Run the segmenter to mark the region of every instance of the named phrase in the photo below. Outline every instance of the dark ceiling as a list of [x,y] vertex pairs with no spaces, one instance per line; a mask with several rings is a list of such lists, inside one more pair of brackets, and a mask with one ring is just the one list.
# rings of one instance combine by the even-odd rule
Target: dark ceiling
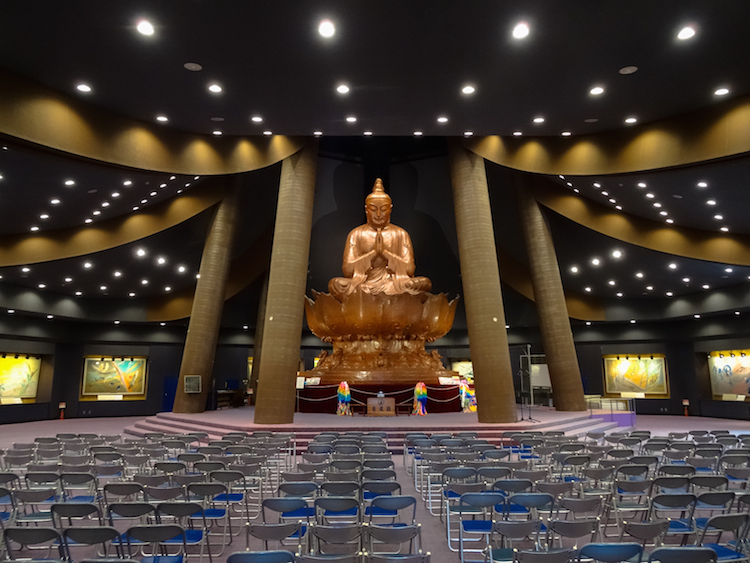
[[[705,0],[604,2],[600,0],[499,2],[396,1],[242,2],[227,0],[98,1],[4,0],[0,20],[0,67],[101,108],[151,123],[164,116],[163,127],[205,134],[241,135],[322,133],[321,155],[362,163],[367,175],[387,175],[388,163],[445,155],[444,136],[483,135],[570,136],[630,127],[624,120],[633,116],[641,124],[686,113],[750,94],[750,42],[746,38],[750,2]],[[6,138],[0,156],[0,235],[69,228],[134,213],[200,184],[201,178],[128,169],[85,160]],[[750,159],[741,156],[677,169],[598,177],[552,177],[550,181],[608,208],[663,224],[731,234],[748,234]],[[565,288],[604,298],[668,298],[748,283],[749,268],[681,258],[628,245],[593,232],[551,212],[546,212],[557,247]],[[126,298],[133,291],[140,298],[188,287],[194,280],[209,216],[204,214],[156,236],[95,255],[34,265],[29,273],[17,267],[0,269],[3,282],[74,296],[79,290],[88,298]],[[263,220],[245,223],[236,253],[250,246],[272,222],[278,169],[262,174],[263,198],[248,203]],[[505,211],[508,246],[522,254],[511,211]],[[335,24],[334,37],[322,38],[317,27],[326,18]],[[143,18],[154,24],[154,35],[143,36],[135,28]],[[528,37],[513,38],[513,28],[522,21],[529,25]],[[497,189],[499,173],[489,166],[491,189]],[[696,35],[679,40],[678,33],[689,25]],[[185,69],[185,63],[199,63],[200,71]],[[75,89],[79,83],[91,86],[87,94]],[[621,249],[624,258],[611,259],[613,249]],[[590,265],[595,256],[605,261],[600,268]],[[350,88],[345,95],[335,91],[342,83]],[[142,247],[148,250],[147,259],[134,254]],[[221,93],[209,92],[210,84],[221,85]],[[126,264],[128,277],[114,277]],[[475,87],[473,94],[461,93],[464,86]]]

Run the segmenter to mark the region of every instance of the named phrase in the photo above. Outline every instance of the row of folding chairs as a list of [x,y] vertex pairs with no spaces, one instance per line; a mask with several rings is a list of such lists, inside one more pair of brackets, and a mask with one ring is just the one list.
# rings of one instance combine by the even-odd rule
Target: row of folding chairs
[[364,552],[349,554],[324,556],[295,553],[285,550],[255,550],[232,553],[228,556],[227,563],[430,563],[430,553],[400,554],[396,555],[388,554],[372,554]]

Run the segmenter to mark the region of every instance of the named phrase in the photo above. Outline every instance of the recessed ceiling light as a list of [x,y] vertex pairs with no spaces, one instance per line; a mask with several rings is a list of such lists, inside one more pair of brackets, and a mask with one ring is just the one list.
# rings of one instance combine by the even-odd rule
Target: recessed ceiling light
[[146,204],[148,200],[147,199],[143,199],[139,202],[142,204]]
[[677,35],[677,39],[684,40],[689,39],[695,36],[696,32],[694,28],[690,26],[685,26],[687,27],[682,28]]
[[689,277],[685,277],[683,278],[682,279],[683,283],[688,283],[690,282],[690,278]]
[[135,206],[131,209],[134,211],[136,211],[140,209],[140,207],[139,206]]
[[133,297],[135,297],[135,292],[130,292],[129,291],[128,296],[132,298]]
[[94,265],[90,262],[85,262],[83,265],[84,268],[87,269],[91,269],[93,266]]
[[473,132],[471,131],[465,131],[464,134],[465,137],[469,137],[473,136]]
[[674,223],[674,220],[670,218],[669,218],[665,220],[667,221],[666,222],[670,224]]
[[165,292],[169,292],[173,289],[169,286],[165,286],[164,290]]
[[437,118],[437,122],[440,123],[446,123],[448,122],[448,118],[445,116],[440,116]]
[[628,322],[630,322],[630,324],[636,324],[636,320],[634,319],[632,319]]
[[465,85],[461,90],[462,93],[468,95],[475,93],[476,90],[474,86],[470,85]]
[[669,291],[668,291],[664,294],[668,297],[672,297],[673,296],[673,292]]
[[83,292],[81,291],[76,291],[75,294],[77,296],[82,296],[83,294]]
[[136,250],[136,254],[138,257],[142,257],[146,255],[146,250],[142,248],[140,248]]
[[123,181],[123,183],[124,186],[128,186],[132,185],[132,181],[130,180],[127,180]]
[[677,264],[675,263],[670,263],[668,266],[668,268],[673,270],[677,269]]
[[51,205],[58,205],[60,203],[60,199],[56,198],[53,198],[50,202]]
[[331,20],[325,19],[319,22],[318,31],[320,35],[326,38],[332,37],[335,33],[335,26]]
[[646,192],[645,197],[651,199],[655,198],[655,194],[651,193],[647,193]]
[[649,291],[653,291],[654,287],[650,285],[648,286],[646,286],[646,290]]
[[543,123],[545,122],[545,118],[540,116],[533,118],[533,122],[538,124]]
[[50,319],[50,320],[54,318],[55,317],[51,314],[49,314],[45,317],[48,319]]
[[724,226],[719,229],[723,232],[729,232],[729,227]]
[[616,281],[614,280],[609,280],[608,283],[610,286],[614,286],[616,285]]
[[199,64],[194,62],[186,62],[188,63],[184,63],[183,67],[188,70],[191,71],[196,72],[201,71],[203,67]]
[[592,258],[591,260],[591,264],[595,266],[597,266],[601,263],[599,258]]
[[662,204],[658,202],[654,202],[653,205],[653,207],[657,208],[661,208],[662,206]]
[[75,185],[76,182],[74,180],[70,179],[66,180],[65,180],[64,184],[67,186],[71,186]]
[[30,231],[35,232],[39,230],[39,227],[37,226],[32,226],[30,229]]
[[591,324],[591,321],[587,321],[585,322],[586,326],[591,326],[592,322]]
[[221,130],[215,130],[211,133],[215,136],[221,136],[223,134]]
[[727,273],[732,273],[733,271],[733,269],[729,267],[727,269],[726,267],[724,271]]
[[638,272],[634,275],[639,279],[644,277],[644,274],[642,272]]
[[96,210],[91,213],[95,216],[97,216],[101,214],[101,211],[100,210]]
[[141,282],[142,285],[148,285],[149,281],[148,279],[142,279]]
[[211,83],[213,84],[209,84],[208,89],[210,92],[215,93],[220,93],[222,92],[222,88],[219,84],[215,83]]
[[257,116],[251,116],[251,121],[257,123],[261,123],[263,120],[264,119],[260,116],[255,115]]
[[706,290],[710,289],[710,286],[707,284],[703,284],[702,287],[705,291]]
[[595,86],[590,90],[590,94],[595,95],[600,95],[604,92],[604,88],[600,86]]
[[150,36],[154,34],[154,28],[152,24],[147,20],[140,20],[136,27],[137,31],[143,35]]
[[371,136],[373,135],[372,131],[365,131],[362,133],[366,136]]
[[46,288],[46,284],[42,283],[39,283],[38,286],[39,289],[43,289]]
[[514,28],[512,34],[514,38],[519,39],[525,38],[529,35],[530,31],[529,25],[525,22],[519,22]]
[[697,187],[704,188],[708,187],[708,186],[707,182],[703,181],[697,183]]
[[313,135],[317,137],[322,136],[323,132],[321,131],[315,131],[314,130]]
[[620,298],[623,297],[623,293],[621,292],[617,292],[616,295],[616,297]]
[[164,326],[166,326],[166,323],[164,322],[160,322],[159,325],[163,327]]
[[716,220],[723,220],[723,215],[720,214],[714,215],[713,219],[714,218]]
[[569,131],[564,131],[560,134],[563,136],[570,136],[573,134]]
[[667,216],[668,214],[668,212],[664,210],[663,210],[659,212],[661,216]]
[[636,185],[640,188],[644,188],[647,187],[647,184],[644,182],[640,182]]
[[93,90],[92,89],[89,85],[84,83],[79,83],[81,84],[76,85],[76,89],[81,92],[84,93],[89,93]]
[[601,188],[601,185],[602,184],[594,182],[596,183],[593,183],[593,186],[596,188]]
[[116,325],[118,325],[122,322],[120,320],[116,320],[112,322]]
[[90,218],[86,218],[84,222],[88,224],[88,223],[92,223],[93,221],[94,220]]
[[714,94],[717,96],[723,96],[728,94],[729,93],[729,89],[725,87],[722,87],[715,90]]
[[623,75],[629,75],[634,73],[637,72],[638,68],[637,66],[636,66],[631,65],[620,68],[618,72]]
[[107,286],[106,285],[102,285],[98,288],[102,291],[106,291],[107,290]]
[[414,131],[413,135],[416,136],[422,136],[423,134],[423,132],[421,131]]
[[20,270],[24,273],[28,273],[32,270],[28,267],[24,267]]
[[617,259],[621,258],[623,254],[621,250],[617,249],[619,250],[614,250],[612,253],[612,257]]
[[154,191],[149,193],[150,197],[155,197],[157,194],[158,193]]
[[627,124],[633,124],[637,122],[637,118],[635,117],[629,117],[624,120],[624,122]]
[[15,312],[15,310],[13,309],[8,309],[7,312],[9,314],[14,314]]
[[357,120],[358,119],[354,116],[349,116],[345,118],[348,123],[355,123]]
[[156,261],[158,265],[162,265],[166,263],[166,258],[162,257],[158,257]]
[[168,117],[167,117],[163,115],[158,115],[155,119],[159,122],[168,122]]
[[64,282],[66,283],[70,283],[74,280],[70,277],[66,277],[65,279],[64,277]]
[[101,205],[101,207],[105,207],[103,208],[109,207],[110,203],[105,201]]
[[268,130],[264,130],[266,131],[263,131],[263,135],[268,136],[269,136],[273,135],[272,131]]
[[608,201],[613,204],[617,203],[616,202],[616,200],[612,198],[611,197]]
[[696,319],[700,319],[701,315],[699,314],[695,314],[692,316]]
[[522,132],[520,131],[514,131],[513,134],[513,136],[522,136]]
[[587,292],[591,292],[592,290],[592,288],[587,286],[583,289]]
[[344,84],[340,84],[336,87],[336,91],[341,94],[345,94],[349,93],[350,89],[348,85]]
[[715,201],[717,200],[710,199],[706,201],[706,204],[710,206],[715,206],[717,202]]
[[39,218],[45,220],[49,218],[49,215],[45,213],[39,216]]
[[177,269],[178,272],[180,273],[184,273],[186,271],[186,267],[184,265],[180,265]]

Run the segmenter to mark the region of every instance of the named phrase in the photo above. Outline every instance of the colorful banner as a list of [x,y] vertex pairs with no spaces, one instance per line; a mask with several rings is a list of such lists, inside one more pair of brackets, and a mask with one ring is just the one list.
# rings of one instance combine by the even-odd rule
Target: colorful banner
[[139,357],[126,359],[100,358],[85,358],[85,360],[81,395],[145,395],[146,387],[146,372],[147,358]]
[[740,395],[750,395],[750,350],[728,350],[711,352],[708,359],[711,387],[713,395],[735,394]]
[[41,358],[27,357],[2,357],[0,360],[0,398],[35,398],[37,393],[41,362]]
[[668,396],[669,392],[664,356],[640,356],[610,355],[604,356],[605,386],[605,393],[610,394],[633,393]]

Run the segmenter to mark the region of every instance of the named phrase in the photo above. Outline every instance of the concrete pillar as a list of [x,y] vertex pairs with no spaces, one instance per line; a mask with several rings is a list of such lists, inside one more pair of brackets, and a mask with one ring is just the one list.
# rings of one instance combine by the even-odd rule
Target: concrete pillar
[[586,411],[586,406],[581,377],[558,263],[551,235],[540,209],[529,188],[525,183],[523,173],[516,173],[514,177],[515,189],[528,256],[532,283],[544,349],[554,396],[554,405],[558,411]]
[[258,376],[263,343],[263,332],[265,317],[267,293],[268,289],[268,273],[264,273],[264,280],[261,291],[254,338],[253,357],[253,364],[249,384],[250,389],[252,389],[251,404],[255,405],[257,397],[257,390]]
[[[197,282],[179,376],[179,381],[172,412],[185,413],[193,413],[204,412],[207,397],[212,385],[212,373],[220,324],[223,310],[226,284],[229,272],[232,246],[238,219],[238,196],[235,188],[219,204],[206,240],[199,270],[200,276]],[[184,375],[201,375],[202,384],[200,393],[184,393]]]
[[449,153],[464,299],[477,402],[479,422],[496,423],[517,421],[517,414],[500,281],[486,174],[483,159],[465,149],[456,142],[450,142]]
[[279,190],[263,330],[263,347],[259,367],[258,384],[254,422],[262,424],[274,424],[293,423],[296,391],[295,386],[299,362],[304,309],[303,299],[306,288],[315,183],[317,155],[317,141],[310,139],[302,150],[283,160]]

